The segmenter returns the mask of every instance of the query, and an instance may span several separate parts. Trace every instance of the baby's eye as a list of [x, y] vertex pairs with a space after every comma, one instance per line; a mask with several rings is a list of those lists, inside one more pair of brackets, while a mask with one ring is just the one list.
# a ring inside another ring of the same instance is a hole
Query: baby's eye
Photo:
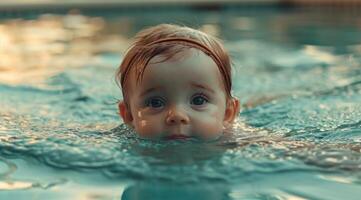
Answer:
[[209, 102], [206, 96], [201, 94], [196, 94], [198, 95], [193, 96], [191, 100], [191, 104], [196, 105], [201, 105], [205, 104]]
[[147, 99], [145, 103], [147, 107], [155, 108], [159, 108], [164, 106], [165, 105], [165, 101], [162, 98], [158, 97], [153, 97], [148, 99]]

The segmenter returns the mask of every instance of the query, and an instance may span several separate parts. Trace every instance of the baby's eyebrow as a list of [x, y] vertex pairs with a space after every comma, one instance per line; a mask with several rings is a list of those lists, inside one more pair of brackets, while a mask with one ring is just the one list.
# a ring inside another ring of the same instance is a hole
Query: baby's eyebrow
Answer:
[[209, 87], [208, 86], [193, 82], [189, 83], [191, 84], [191, 86], [198, 88], [200, 88], [206, 90], [207, 90], [212, 93], [215, 93], [215, 91]]
[[152, 87], [147, 89], [140, 94], [140, 96], [143, 96], [154, 91], [160, 90], [164, 87], [158, 86], [154, 87]]

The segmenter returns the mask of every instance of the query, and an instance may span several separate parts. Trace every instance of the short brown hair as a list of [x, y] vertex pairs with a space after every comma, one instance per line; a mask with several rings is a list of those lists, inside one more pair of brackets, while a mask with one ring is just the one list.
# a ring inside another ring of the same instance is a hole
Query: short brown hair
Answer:
[[219, 40], [219, 39], [200, 31], [187, 27], [169, 24], [160, 24], [140, 31], [135, 37], [135, 41], [126, 54], [116, 74], [117, 83], [121, 86], [123, 95], [126, 100], [126, 93], [125, 86], [130, 70], [134, 69], [137, 77], [137, 81], [141, 81], [144, 72], [150, 60], [154, 57], [160, 55], [164, 56], [165, 58], [163, 62], [171, 58], [176, 54], [182, 51], [186, 48], [194, 48], [200, 50], [213, 59], [220, 71], [222, 76], [227, 96], [232, 98], [231, 93], [232, 84], [231, 77], [231, 68], [230, 59], [228, 54]]

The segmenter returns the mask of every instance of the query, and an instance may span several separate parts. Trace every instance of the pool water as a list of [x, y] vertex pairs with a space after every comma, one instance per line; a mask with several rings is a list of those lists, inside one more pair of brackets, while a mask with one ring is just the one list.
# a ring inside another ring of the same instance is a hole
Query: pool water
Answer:
[[[20, 17], [4, 16], [0, 22], [0, 199], [218, 199], [360, 199], [361, 192], [361, 14], [354, 10], [228, 8], [218, 11], [175, 9], [154, 11], [148, 10], [138, 10], [126, 12], [104, 11], [102, 15], [92, 12], [80, 14], [33, 14]], [[210, 143], [190, 142], [153, 142], [139, 139], [123, 124], [117, 113], [117, 101], [122, 98], [114, 79], [114, 74], [121, 61], [123, 53], [131, 42], [131, 36], [145, 26], [164, 22], [182, 24], [199, 27], [203, 30], [222, 38], [233, 59], [234, 73], [234, 95], [241, 99], [242, 110], [233, 129], [234, 137]]]

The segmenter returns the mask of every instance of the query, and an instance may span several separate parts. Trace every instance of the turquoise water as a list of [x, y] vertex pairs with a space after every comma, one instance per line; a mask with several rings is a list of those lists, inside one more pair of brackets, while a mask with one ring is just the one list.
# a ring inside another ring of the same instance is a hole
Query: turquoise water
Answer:
[[[269, 10], [229, 9], [222, 11], [211, 11], [163, 10], [159, 12], [139, 11], [132, 13], [113, 13], [100, 16], [93, 13], [82, 15], [37, 15], [23, 18], [7, 17], [0, 20], [0, 199], [218, 199], [358, 199], [361, 195], [361, 38], [361, 15], [354, 11], [316, 10]], [[122, 98], [114, 80], [114, 73], [122, 58], [122, 53], [130, 43], [129, 38], [142, 27], [162, 22], [170, 22], [197, 26], [224, 39], [234, 61], [234, 94], [241, 99], [242, 111], [235, 125], [232, 138], [211, 143], [157, 142], [141, 140], [123, 125], [117, 114], [117, 101]]]

